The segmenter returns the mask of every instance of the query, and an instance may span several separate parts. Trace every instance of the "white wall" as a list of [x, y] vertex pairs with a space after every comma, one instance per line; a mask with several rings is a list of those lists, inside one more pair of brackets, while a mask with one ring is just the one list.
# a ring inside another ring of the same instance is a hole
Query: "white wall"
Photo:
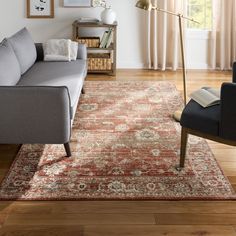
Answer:
[[190, 69], [209, 69], [209, 56], [210, 52], [209, 52], [211, 40], [210, 37], [210, 31], [206, 30], [193, 30], [189, 29], [186, 33], [186, 54], [187, 68]]
[[[71, 37], [72, 33], [72, 25], [73, 21], [81, 16], [99, 17], [102, 10], [101, 8], [63, 8], [62, 0], [55, 0], [55, 19], [26, 19], [26, 0], [0, 0], [0, 40], [11, 35], [26, 25], [36, 42], [43, 42], [50, 38], [60, 38]], [[136, 0], [107, 0], [117, 14], [118, 26], [118, 57], [117, 55], [118, 68], [143, 68], [146, 62], [146, 38], [145, 23], [146, 25], [145, 11], [140, 10], [135, 7]], [[208, 66], [208, 52], [209, 40], [206, 35], [204, 35], [188, 31], [186, 39], [186, 52], [188, 69], [206, 69]]]
[[[73, 21], [81, 16], [100, 17], [100, 12], [104, 9], [98, 8], [63, 8], [63, 4], [62, 0], [55, 0], [55, 19], [26, 19], [26, 0], [0, 0], [0, 40], [11, 35], [21, 28], [25, 26], [28, 28], [36, 42], [43, 42], [50, 38], [58, 38], [71, 37], [72, 33], [72, 25]], [[145, 32], [143, 31], [144, 27], [142, 27], [145, 23], [145, 16], [144, 12], [136, 8], [135, 7], [136, 0], [108, 0], [113, 9], [117, 13], [118, 27], [118, 68], [142, 68], [145, 60]]]

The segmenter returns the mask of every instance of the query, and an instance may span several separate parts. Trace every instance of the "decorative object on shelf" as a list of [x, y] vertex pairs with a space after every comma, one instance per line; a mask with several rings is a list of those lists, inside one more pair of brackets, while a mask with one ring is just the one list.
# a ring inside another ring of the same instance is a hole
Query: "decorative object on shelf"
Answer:
[[64, 0], [64, 7], [91, 7], [92, 5], [91, 1], [93, 0]]
[[99, 22], [99, 19], [90, 17], [80, 17], [78, 20], [78, 22], [83, 23], [94, 23]]
[[116, 13], [110, 8], [105, 8], [101, 13], [101, 19], [103, 23], [108, 24], [113, 24], [115, 22], [116, 18]]
[[[187, 76], [185, 62], [185, 54], [183, 36], [183, 19], [185, 19], [196, 23], [200, 23], [191, 18], [187, 17], [180, 13], [176, 13], [159, 8], [157, 6], [153, 5], [151, 0], [140, 0], [136, 3], [136, 7], [140, 8], [141, 9], [149, 11], [154, 10], [160, 12], [166, 13], [175, 16], [177, 16], [179, 20], [179, 26], [181, 50], [182, 61], [183, 73], [183, 81], [184, 99], [184, 104], [185, 106], [187, 102], [186, 83], [186, 78]], [[182, 111], [177, 110], [173, 115], [173, 116], [176, 121], [180, 121]]]
[[116, 14], [111, 8], [111, 6], [107, 6], [106, 1], [107, 0], [93, 0], [92, 2], [92, 6], [95, 7], [101, 7], [105, 9], [101, 12], [101, 19], [103, 23], [108, 24], [113, 24], [116, 20]]
[[27, 0], [27, 18], [54, 18], [54, 0]]

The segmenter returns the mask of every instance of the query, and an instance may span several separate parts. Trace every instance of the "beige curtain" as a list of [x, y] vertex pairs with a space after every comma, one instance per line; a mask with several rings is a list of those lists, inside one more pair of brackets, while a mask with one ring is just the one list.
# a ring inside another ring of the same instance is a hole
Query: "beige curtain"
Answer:
[[[178, 21], [178, 17], [173, 16], [160, 12], [154, 11], [148, 12], [148, 67], [156, 70], [159, 69], [164, 70], [168, 68], [175, 70], [178, 68], [181, 60], [180, 53], [179, 30]], [[154, 4], [163, 9], [179, 13], [184, 13], [184, 4], [185, 0], [153, 0], [153, 4]]]
[[213, 23], [212, 38], [210, 50], [210, 54], [211, 68], [216, 69], [227, 70], [232, 68], [232, 64], [236, 59], [236, 0], [212, 0], [213, 6]]

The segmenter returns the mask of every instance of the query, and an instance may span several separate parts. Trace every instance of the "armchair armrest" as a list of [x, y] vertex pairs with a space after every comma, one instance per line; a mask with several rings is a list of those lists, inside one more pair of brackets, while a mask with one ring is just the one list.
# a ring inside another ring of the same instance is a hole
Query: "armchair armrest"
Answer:
[[234, 83], [236, 83], [236, 62], [233, 63], [233, 69], [232, 67], [233, 72], [233, 76], [232, 81]]
[[60, 144], [67, 143], [70, 138], [71, 119], [70, 110], [70, 99], [67, 87], [32, 87], [28, 86], [26, 87], [16, 86], [4, 87], [0, 86], [0, 108], [1, 112], [0, 119], [0, 143], [11, 144], [29, 144], [33, 143], [52, 144]]
[[236, 90], [236, 84], [232, 83], [223, 83], [222, 87], [221, 88], [221, 117], [219, 131], [220, 136], [223, 138], [231, 140], [236, 140]]

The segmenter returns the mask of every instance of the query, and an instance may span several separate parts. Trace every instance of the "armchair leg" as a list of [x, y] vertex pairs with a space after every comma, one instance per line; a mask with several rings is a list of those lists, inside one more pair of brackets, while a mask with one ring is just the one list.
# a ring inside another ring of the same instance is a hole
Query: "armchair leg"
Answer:
[[70, 143], [69, 145], [69, 143], [65, 143], [64, 146], [67, 156], [67, 157], [71, 157]]
[[187, 146], [188, 134], [185, 128], [182, 128], [181, 135], [181, 142], [180, 157], [180, 163], [178, 167], [176, 168], [179, 172], [180, 171], [184, 168], [185, 163], [186, 151]]

